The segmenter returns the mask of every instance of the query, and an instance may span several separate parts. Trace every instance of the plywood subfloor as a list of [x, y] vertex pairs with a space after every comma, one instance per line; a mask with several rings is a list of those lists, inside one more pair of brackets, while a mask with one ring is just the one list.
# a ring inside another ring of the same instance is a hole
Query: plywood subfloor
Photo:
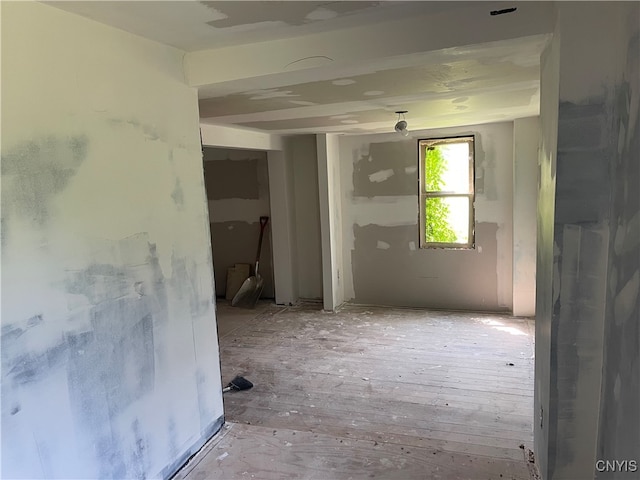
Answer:
[[227, 428], [178, 475], [189, 480], [205, 478], [300, 478], [343, 479], [353, 478], [452, 479], [528, 479], [530, 466], [523, 455], [532, 443], [533, 395], [533, 322], [497, 315], [349, 306], [338, 313], [326, 313], [312, 305], [283, 308], [261, 302], [256, 311], [238, 310], [219, 304], [218, 314], [223, 384], [239, 373], [255, 384], [252, 390], [224, 394]]

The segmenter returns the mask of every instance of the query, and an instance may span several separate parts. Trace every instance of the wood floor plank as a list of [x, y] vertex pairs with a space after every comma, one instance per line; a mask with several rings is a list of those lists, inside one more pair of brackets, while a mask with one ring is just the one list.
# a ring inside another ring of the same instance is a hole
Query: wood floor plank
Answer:
[[[492, 438], [487, 439], [481, 436], [474, 436], [466, 434], [456, 434], [448, 431], [440, 432], [421, 428], [413, 424], [403, 425], [393, 422], [381, 423], [368, 419], [361, 419], [357, 422], [345, 423], [344, 419], [337, 419], [332, 416], [325, 416], [317, 412], [311, 415], [297, 417], [293, 420], [288, 416], [270, 409], [263, 409], [258, 408], [242, 413], [243, 423], [261, 426], [265, 424], [275, 428], [287, 428], [304, 431], [396, 444], [408, 446], [416, 446], [450, 452], [465, 453], [485, 457], [501, 459], [520, 460], [524, 455], [519, 445], [524, 445], [531, 448], [531, 442]], [[235, 412], [230, 411], [232, 418]]]
[[[327, 374], [311, 374], [305, 383], [304, 390], [309, 399], [331, 392], [333, 396], [340, 395], [347, 395], [356, 396], [368, 399], [370, 397], [417, 404], [425, 406], [437, 406], [476, 410], [494, 413], [521, 415], [528, 418], [534, 400], [528, 396], [518, 395], [503, 395], [499, 398], [490, 393], [483, 393], [472, 396], [458, 393], [455, 389], [447, 388], [430, 389], [424, 385], [398, 384], [397, 382], [381, 381], [360, 378], [346, 379]], [[275, 377], [270, 381], [266, 381], [266, 377], [270, 377], [265, 370], [253, 369], [251, 377], [255, 385], [255, 391], [262, 395], [286, 396], [300, 387], [301, 380], [293, 375]]]
[[[313, 396], [299, 392], [290, 392], [284, 395], [265, 397], [250, 397], [239, 399], [229, 399], [226, 405], [244, 409], [260, 407], [287, 411], [296, 410], [311, 414], [321, 409], [332, 413], [337, 417], [348, 418], [351, 412], [357, 412], [362, 415], [379, 415], [397, 422], [399, 418], [409, 419], [408, 422], [418, 422], [427, 425], [442, 425], [450, 431], [462, 425], [467, 432], [477, 428], [484, 436], [488, 429], [487, 436], [507, 437], [521, 439], [521, 431], [532, 428], [531, 418], [527, 416], [488, 412], [477, 409], [469, 409], [462, 411], [454, 405], [442, 407], [395, 401], [391, 399], [378, 399], [344, 395], [327, 397], [317, 395]], [[315, 402], [307, 405], [308, 400]]]
[[306, 478], [339, 479], [356, 478], [529, 479], [523, 448], [532, 447], [534, 349], [532, 320], [493, 314], [356, 306], [347, 306], [337, 313], [322, 312], [320, 305], [305, 305], [283, 308], [261, 302], [255, 311], [235, 309], [226, 305], [218, 308], [219, 333], [223, 384], [239, 373], [254, 382], [253, 390], [226, 393], [224, 399], [228, 431], [197, 458], [198, 464], [179, 478], [193, 480], [205, 478]]
[[[527, 385], [518, 385], [511, 382], [480, 378], [461, 378], [453, 374], [448, 374], [441, 372], [432, 372], [408, 373], [400, 372], [394, 366], [373, 364], [356, 360], [348, 363], [338, 362], [333, 363], [327, 359], [316, 361], [306, 358], [289, 361], [285, 364], [280, 364], [279, 368], [284, 372], [282, 376], [293, 375], [302, 378], [308, 377], [314, 374], [334, 374], [337, 378], [358, 380], [365, 378], [381, 381], [395, 382], [399, 384], [428, 386], [432, 388], [449, 388], [474, 392], [493, 392], [497, 394], [531, 396], [533, 392], [531, 387]], [[259, 364], [254, 360], [248, 362], [245, 357], [236, 353], [227, 357], [233, 361], [233, 371], [249, 372], [257, 369]], [[274, 365], [278, 362], [277, 358], [270, 358], [261, 357], [263, 367], [260, 369], [266, 371], [265, 365]]]
[[[299, 410], [286, 411], [286, 407], [277, 412], [273, 407], [256, 407], [246, 408], [235, 405], [229, 408], [229, 420], [234, 422], [236, 418], [250, 419], [251, 424], [263, 425], [282, 424], [275, 416], [282, 417], [287, 421], [282, 426], [305, 429], [321, 423], [334, 425], [343, 432], [359, 425], [376, 425], [376, 431], [385, 431], [391, 428], [400, 427], [405, 430], [418, 431], [424, 436], [440, 440], [449, 440], [462, 443], [493, 445], [508, 448], [514, 448], [524, 442], [527, 435], [522, 435], [511, 432], [494, 432], [488, 428], [480, 428], [473, 426], [467, 426], [463, 428], [459, 425], [411, 419], [395, 415], [390, 418], [379, 414], [375, 417], [371, 415], [351, 415], [348, 419], [343, 413], [342, 418], [336, 416], [335, 412], [323, 407], [317, 407], [310, 409], [296, 406]], [[299, 412], [294, 415], [291, 411]]]
[[417, 447], [406, 447], [393, 444], [354, 439], [348, 439], [315, 433], [301, 432], [288, 429], [276, 429], [236, 424], [220, 443], [216, 445], [199, 465], [186, 476], [186, 480], [201, 480], [210, 478], [213, 471], [217, 478], [231, 479], [237, 478], [282, 479], [296, 478], [317, 479], [345, 478], [362, 479], [368, 478], [439, 479], [490, 479], [507, 478], [519, 480], [528, 480], [528, 473], [523, 462], [496, 460], [488, 458], [479, 459], [469, 455], [431, 451]]

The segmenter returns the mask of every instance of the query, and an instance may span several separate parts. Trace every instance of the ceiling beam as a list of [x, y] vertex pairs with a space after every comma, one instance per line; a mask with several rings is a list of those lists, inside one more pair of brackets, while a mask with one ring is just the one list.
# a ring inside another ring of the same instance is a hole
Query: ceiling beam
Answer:
[[479, 2], [470, 7], [363, 26], [284, 39], [187, 53], [184, 61], [187, 80], [191, 86], [202, 88], [210, 85], [276, 75], [287, 75], [290, 79], [293, 71], [299, 75], [298, 82], [317, 79], [317, 73], [327, 67], [336, 68], [351, 68], [355, 65], [366, 65], [380, 59], [473, 45], [553, 32], [554, 9], [551, 2], [517, 2], [517, 11], [508, 15], [493, 16], [488, 13], [504, 3]]

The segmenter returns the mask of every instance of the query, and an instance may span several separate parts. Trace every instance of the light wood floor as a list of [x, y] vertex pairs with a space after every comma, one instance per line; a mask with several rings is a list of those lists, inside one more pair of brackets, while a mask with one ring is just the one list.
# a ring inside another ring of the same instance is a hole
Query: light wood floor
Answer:
[[254, 389], [224, 394], [226, 426], [175, 478], [190, 480], [250, 478], [261, 479], [305, 478], [312, 479], [388, 478], [393, 479], [529, 479], [532, 466], [524, 457], [532, 443], [533, 395], [533, 321], [498, 315], [437, 312], [422, 310], [349, 306], [334, 314], [322, 312], [319, 306], [309, 305], [284, 308], [261, 303], [255, 311], [235, 309], [222, 303], [218, 307], [218, 316], [223, 384], [239, 373], [254, 383]]

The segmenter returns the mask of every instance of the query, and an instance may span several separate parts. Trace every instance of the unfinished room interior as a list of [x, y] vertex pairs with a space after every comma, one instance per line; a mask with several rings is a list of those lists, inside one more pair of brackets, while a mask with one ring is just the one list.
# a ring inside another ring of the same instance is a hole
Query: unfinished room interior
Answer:
[[7, 479], [518, 479], [569, 480], [640, 479], [640, 2], [206, 1], [1, 1], [1, 477]]

